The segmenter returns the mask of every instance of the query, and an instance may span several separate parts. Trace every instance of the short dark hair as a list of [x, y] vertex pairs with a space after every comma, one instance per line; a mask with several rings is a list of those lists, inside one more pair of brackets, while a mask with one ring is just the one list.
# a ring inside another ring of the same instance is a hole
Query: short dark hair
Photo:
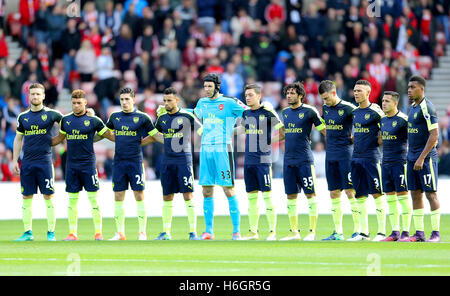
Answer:
[[329, 92], [336, 89], [335, 84], [330, 80], [325, 80], [320, 82], [318, 90], [319, 90], [319, 94], [321, 94]]
[[73, 99], [77, 99], [81, 98], [86, 99], [86, 95], [85, 91], [84, 91], [81, 89], [77, 89], [72, 92], [71, 97]]
[[392, 91], [386, 91], [382, 94], [386, 95], [390, 95], [395, 101], [399, 101], [399, 97], [400, 97], [399, 93]]
[[128, 87], [124, 87], [126, 88], [122, 88], [120, 91], [120, 92], [119, 96], [123, 94], [131, 94], [129, 95], [133, 98], [135, 98], [135, 95], [134, 90]]
[[293, 89], [295, 90], [297, 94], [302, 95], [302, 103], [305, 98], [306, 92], [302, 83], [298, 82], [294, 82], [294, 83], [289, 84], [284, 87], [283, 92], [284, 96], [286, 96], [287, 91], [291, 89]]
[[371, 85], [370, 82], [366, 80], [361, 79], [359, 80], [354, 84], [357, 85], [365, 85], [370, 87], [371, 89]]
[[164, 95], [168, 95], [172, 94], [176, 96], [178, 95], [178, 92], [176, 88], [174, 87], [169, 87], [165, 89], [163, 93]]
[[244, 92], [250, 89], [253, 89], [254, 90], [256, 94], [260, 95], [262, 90], [260, 86], [254, 83], [251, 84], [247, 84], [244, 89]]
[[426, 81], [422, 76], [418, 75], [413, 75], [409, 80], [409, 82], [416, 82], [420, 84], [424, 87], [426, 86]]

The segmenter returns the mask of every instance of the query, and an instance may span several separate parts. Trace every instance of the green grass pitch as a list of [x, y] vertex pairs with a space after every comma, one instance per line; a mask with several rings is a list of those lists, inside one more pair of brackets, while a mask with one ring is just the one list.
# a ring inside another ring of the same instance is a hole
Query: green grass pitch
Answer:
[[[356, 242], [352, 243], [343, 241], [331, 242], [319, 241], [332, 233], [332, 215], [319, 215], [316, 242], [295, 241], [287, 242], [278, 241], [266, 242], [267, 230], [266, 218], [262, 214], [260, 222], [260, 241], [231, 241], [231, 222], [229, 217], [215, 217], [216, 241], [188, 241], [187, 217], [175, 217], [172, 226], [172, 241], [151, 241], [161, 230], [162, 225], [161, 218], [148, 218], [148, 242], [137, 241], [138, 224], [136, 218], [127, 218], [126, 225], [127, 241], [107, 241], [97, 242], [93, 240], [93, 225], [91, 219], [79, 219], [79, 242], [64, 242], [60, 241], [68, 234], [68, 224], [66, 219], [58, 219], [56, 226], [56, 234], [57, 242], [46, 242], [46, 220], [33, 220], [34, 242], [12, 242], [23, 233], [22, 221], [18, 220], [0, 221], [0, 275], [134, 275], [152, 276], [157, 275], [224, 275], [267, 276], [290, 275], [387, 275], [450, 275], [450, 215], [441, 215], [441, 233], [442, 243], [394, 243]], [[286, 235], [289, 229], [287, 215], [278, 215], [278, 239]], [[115, 228], [113, 219], [103, 219], [103, 233], [106, 239], [112, 237]], [[350, 236], [352, 231], [352, 216], [344, 215], [344, 227], [346, 238]], [[300, 215], [301, 235], [305, 237], [308, 221], [308, 215]], [[376, 227], [376, 215], [370, 215], [369, 220], [373, 238]], [[241, 228], [245, 236], [248, 225], [248, 218], [243, 215]], [[425, 215], [426, 236], [431, 234], [429, 216]], [[198, 217], [198, 234], [204, 229], [203, 217]]]

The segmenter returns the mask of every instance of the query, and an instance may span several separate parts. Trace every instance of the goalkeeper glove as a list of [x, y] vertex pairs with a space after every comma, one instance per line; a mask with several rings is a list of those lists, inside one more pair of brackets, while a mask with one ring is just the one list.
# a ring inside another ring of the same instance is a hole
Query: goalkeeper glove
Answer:
[[164, 106], [163, 105], [159, 105], [156, 111], [157, 115], [157, 117], [159, 117], [167, 113], [167, 112]]

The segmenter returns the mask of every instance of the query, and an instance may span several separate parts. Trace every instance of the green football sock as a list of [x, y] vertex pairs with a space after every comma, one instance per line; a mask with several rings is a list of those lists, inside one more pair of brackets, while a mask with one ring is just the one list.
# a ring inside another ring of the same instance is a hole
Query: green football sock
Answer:
[[95, 233], [101, 233], [102, 231], [102, 220], [100, 208], [97, 201], [97, 192], [87, 192], [88, 198], [90, 202], [92, 211], [92, 215], [95, 231]]
[[69, 233], [72, 234], [77, 235], [77, 228], [78, 212], [77, 205], [78, 201], [79, 193], [68, 193], [69, 197], [68, 216], [69, 229]]
[[49, 232], [53, 232], [55, 231], [56, 219], [55, 211], [52, 198], [47, 200], [45, 200], [46, 208], [47, 219], [48, 229]]
[[378, 227], [378, 233], [386, 234], [386, 199], [384, 195], [383, 195], [376, 198], [375, 199], [376, 208], [376, 212]]
[[25, 232], [31, 230], [32, 230], [32, 198], [28, 199], [23, 199], [22, 212], [23, 219], [24, 229]]
[[266, 207], [266, 215], [268, 222], [269, 227], [269, 231], [274, 232], [276, 232], [276, 218], [277, 218], [276, 214], [272, 200], [272, 192], [270, 191], [266, 191], [262, 193], [263, 197]]
[[399, 211], [397, 200], [398, 200], [396, 195], [392, 195], [387, 195], [386, 198], [389, 210], [389, 218], [392, 229], [392, 231], [400, 231]]
[[423, 208], [421, 209], [414, 209], [413, 212], [413, 216], [414, 224], [416, 231], [424, 231], [424, 210]]
[[341, 204], [341, 199], [340, 197], [338, 198], [331, 199], [331, 204], [332, 202], [331, 208], [332, 212], [332, 216], [335, 227], [335, 229], [336, 233], [341, 234], [343, 234], [343, 228], [342, 224], [343, 214]]
[[125, 214], [123, 206], [123, 201], [115, 201], [115, 211], [114, 216], [116, 227], [117, 232], [122, 234], [125, 235]]
[[357, 200], [359, 208], [359, 213], [360, 227], [361, 233], [363, 233], [367, 235], [369, 235], [368, 215], [367, 208], [367, 198], [368, 197], [364, 196], [357, 199]]
[[439, 231], [440, 223], [440, 213], [439, 209], [435, 209], [437, 210], [431, 211], [431, 219], [432, 231]]
[[290, 225], [292, 231], [294, 232], [298, 231], [298, 224], [297, 205], [297, 199], [288, 199], [287, 202], [287, 208]]
[[354, 228], [353, 232], [357, 232], [358, 234], [361, 230], [360, 229], [360, 215], [359, 206], [356, 198], [352, 197], [354, 198], [349, 198], [350, 205], [351, 209], [353, 222]]
[[186, 209], [189, 225], [190, 228], [190, 232], [196, 232], [197, 221], [197, 217], [195, 212], [195, 208], [194, 204], [192, 200], [185, 200]]
[[311, 232], [315, 232], [316, 230], [317, 221], [318, 217], [318, 210], [317, 206], [316, 197], [314, 196], [315, 197], [308, 198], [309, 214], [309, 220], [310, 230]]
[[163, 232], [171, 233], [171, 225], [173, 214], [173, 201], [163, 201], [162, 214], [163, 228]]
[[259, 211], [258, 206], [258, 192], [254, 193], [248, 193], [248, 209], [249, 227], [252, 232], [256, 233], [258, 230]]
[[402, 230], [405, 231], [409, 232], [411, 223], [412, 211], [412, 209], [411, 204], [409, 200], [408, 195], [404, 195], [402, 196], [398, 196], [398, 201], [402, 210]]
[[143, 200], [141, 201], [137, 201], [137, 209], [139, 228], [139, 233], [146, 233], [147, 218], [145, 206], [145, 202]]

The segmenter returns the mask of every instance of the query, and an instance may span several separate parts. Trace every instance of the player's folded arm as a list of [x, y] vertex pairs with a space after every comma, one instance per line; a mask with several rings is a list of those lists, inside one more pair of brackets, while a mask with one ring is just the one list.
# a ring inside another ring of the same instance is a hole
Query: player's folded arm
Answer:
[[66, 132], [65, 132], [61, 130], [60, 130], [58, 135], [52, 138], [51, 142], [51, 146], [55, 146], [63, 142], [66, 138]]

